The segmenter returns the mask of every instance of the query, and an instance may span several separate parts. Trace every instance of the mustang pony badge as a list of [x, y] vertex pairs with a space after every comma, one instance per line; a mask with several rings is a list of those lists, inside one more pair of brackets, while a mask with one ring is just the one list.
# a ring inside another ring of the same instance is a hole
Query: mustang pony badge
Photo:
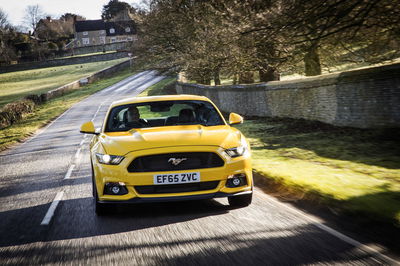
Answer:
[[182, 162], [183, 161], [187, 160], [187, 158], [169, 158], [168, 162], [170, 162], [174, 165], [176, 166]]

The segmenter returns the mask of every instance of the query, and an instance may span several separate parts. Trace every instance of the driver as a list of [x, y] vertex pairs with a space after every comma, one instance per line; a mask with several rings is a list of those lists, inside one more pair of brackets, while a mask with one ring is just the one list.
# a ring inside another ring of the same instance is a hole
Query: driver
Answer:
[[130, 128], [137, 128], [146, 127], [149, 125], [147, 121], [145, 119], [141, 119], [140, 116], [139, 110], [134, 106], [130, 106], [127, 110], [126, 115], [126, 119], [124, 124], [119, 127]]

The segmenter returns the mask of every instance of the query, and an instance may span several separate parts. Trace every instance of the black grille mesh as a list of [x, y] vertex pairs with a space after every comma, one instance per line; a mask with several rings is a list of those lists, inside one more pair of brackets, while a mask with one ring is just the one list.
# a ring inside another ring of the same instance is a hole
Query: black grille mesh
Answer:
[[177, 193], [191, 192], [209, 190], [215, 189], [218, 185], [220, 181], [209, 181], [207, 182], [189, 183], [185, 184], [181, 184], [161, 185], [154, 185], [138, 186], [134, 186], [135, 190], [140, 194], [154, 194]]
[[[185, 153], [174, 153], [151, 155], [139, 157], [134, 159], [128, 167], [128, 172], [148, 172], [167, 171], [186, 170], [195, 169], [210, 168], [219, 167], [224, 165], [224, 161], [216, 153], [210, 152], [187, 152]], [[179, 159], [187, 158], [181, 161], [178, 165], [174, 165], [170, 159], [172, 158]]]

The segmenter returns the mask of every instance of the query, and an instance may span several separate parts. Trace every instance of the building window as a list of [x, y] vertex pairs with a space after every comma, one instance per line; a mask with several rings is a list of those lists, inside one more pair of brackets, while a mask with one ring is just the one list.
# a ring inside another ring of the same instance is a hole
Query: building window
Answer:
[[84, 30], [83, 35], [88, 35], [88, 33], [89, 32], [85, 31]]
[[112, 38], [111, 39], [111, 43], [115, 43], [116, 42], [116, 38], [114, 37]]
[[134, 39], [132, 37], [128, 37], [127, 39], [128, 41], [132, 41]]
[[125, 32], [129, 33], [131, 31], [130, 27], [126, 27], [125, 30]]
[[105, 36], [101, 36], [100, 39], [100, 43], [101, 43], [105, 44], [106, 40], [105, 41]]
[[83, 45], [87, 45], [91, 43], [90, 42], [89, 38], [82, 38], [82, 43]]
[[109, 30], [111, 34], [114, 34], [115, 33], [115, 29], [114, 28], [110, 28], [110, 30]]

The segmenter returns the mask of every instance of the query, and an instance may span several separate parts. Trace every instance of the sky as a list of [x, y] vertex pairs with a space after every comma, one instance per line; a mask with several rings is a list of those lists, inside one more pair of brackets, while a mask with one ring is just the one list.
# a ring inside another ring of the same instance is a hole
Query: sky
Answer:
[[[8, 19], [11, 24], [16, 26], [19, 25], [23, 25], [23, 18], [25, 14], [25, 8], [29, 5], [34, 5], [38, 4], [46, 14], [48, 14], [56, 18], [63, 14], [68, 12], [78, 14], [83, 16], [89, 19], [100, 19], [102, 9], [103, 5], [109, 2], [109, 0], [0, 0], [0, 8], [8, 15]], [[129, 1], [124, 1], [130, 3], [137, 2], [139, 1], [131, 0]]]

